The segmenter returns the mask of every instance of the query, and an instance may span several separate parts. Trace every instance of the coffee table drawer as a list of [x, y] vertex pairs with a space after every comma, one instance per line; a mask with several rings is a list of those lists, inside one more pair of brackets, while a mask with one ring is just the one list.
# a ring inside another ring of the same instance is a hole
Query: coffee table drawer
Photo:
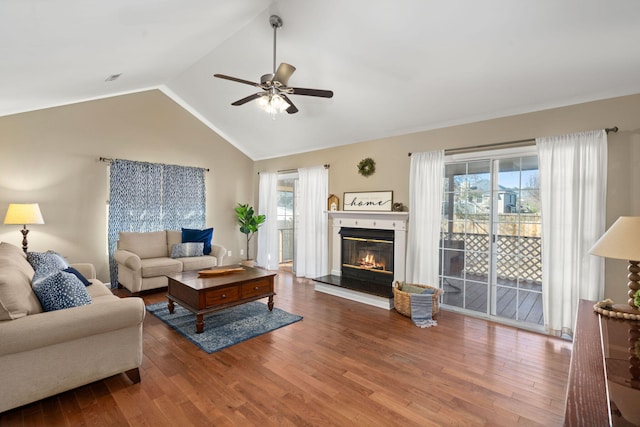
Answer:
[[240, 299], [240, 295], [238, 287], [226, 287], [228, 288], [217, 289], [213, 289], [206, 292], [205, 301], [206, 307], [217, 305], [224, 304], [235, 301]]
[[244, 284], [242, 286], [242, 298], [248, 298], [259, 295], [263, 295], [271, 293], [272, 289], [271, 284], [269, 280], [261, 280], [250, 283]]

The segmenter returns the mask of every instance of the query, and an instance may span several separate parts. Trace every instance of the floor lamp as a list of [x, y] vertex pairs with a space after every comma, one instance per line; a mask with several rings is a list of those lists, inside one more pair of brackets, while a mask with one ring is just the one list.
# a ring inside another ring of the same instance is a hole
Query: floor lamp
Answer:
[[29, 232], [26, 225], [39, 224], [44, 224], [44, 221], [38, 203], [34, 203], [30, 204], [10, 204], [4, 220], [4, 224], [17, 225], [23, 225], [23, 229], [21, 231], [23, 236], [22, 245], [22, 250], [26, 253], [28, 248], [27, 235]]
[[628, 271], [628, 294], [629, 298], [626, 304], [617, 304], [613, 305], [613, 311], [627, 313], [635, 315], [640, 315], [638, 307], [634, 301], [635, 295], [640, 288], [640, 217], [620, 217], [595, 244], [591, 249], [590, 253], [596, 255], [611, 258], [627, 260], [629, 262]]

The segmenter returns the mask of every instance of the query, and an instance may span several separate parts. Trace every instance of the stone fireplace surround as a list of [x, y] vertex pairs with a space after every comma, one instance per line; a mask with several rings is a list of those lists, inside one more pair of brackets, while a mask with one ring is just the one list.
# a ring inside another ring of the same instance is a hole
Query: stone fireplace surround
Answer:
[[[331, 276], [339, 278], [341, 274], [341, 238], [339, 232], [342, 227], [373, 229], [379, 229], [394, 230], [394, 270], [393, 281], [404, 281], [405, 276], [408, 212], [372, 212], [350, 211], [329, 211], [328, 216], [332, 223], [332, 241]], [[393, 308], [393, 298], [386, 298], [323, 282], [316, 279], [315, 290], [321, 292], [364, 303], [389, 310]]]

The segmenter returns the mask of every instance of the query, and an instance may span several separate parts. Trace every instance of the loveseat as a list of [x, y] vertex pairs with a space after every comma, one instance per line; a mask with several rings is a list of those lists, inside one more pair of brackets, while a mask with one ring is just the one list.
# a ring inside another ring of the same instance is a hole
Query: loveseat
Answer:
[[97, 278], [92, 264], [75, 264], [71, 265], [91, 284], [82, 286], [90, 296], [90, 303], [80, 306], [49, 311], [44, 311], [32, 288], [33, 269], [21, 248], [2, 241], [0, 245], [0, 412], [20, 406], [123, 372], [135, 383], [140, 381], [139, 369], [143, 354], [142, 326], [145, 315], [144, 302], [139, 298], [118, 298]]
[[175, 255], [175, 245], [181, 245], [183, 241], [183, 231], [165, 230], [154, 232], [120, 232], [114, 257], [117, 264], [118, 274], [118, 285], [124, 287], [133, 293], [159, 288], [168, 287], [167, 275], [185, 271], [206, 269], [222, 265], [226, 250], [223, 246], [209, 243], [212, 251], [206, 256], [201, 252], [196, 256], [179, 256], [172, 258], [172, 251]]

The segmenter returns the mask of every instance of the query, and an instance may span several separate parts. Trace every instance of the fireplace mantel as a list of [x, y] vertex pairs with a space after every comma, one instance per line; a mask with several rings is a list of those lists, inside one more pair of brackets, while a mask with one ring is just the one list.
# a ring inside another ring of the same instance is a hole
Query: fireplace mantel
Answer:
[[[341, 276], [341, 246], [340, 231], [341, 227], [394, 230], [394, 281], [404, 281], [405, 275], [407, 228], [409, 216], [408, 212], [333, 211], [327, 211], [328, 215], [332, 222], [332, 253], [331, 276]], [[388, 309], [393, 309], [393, 299], [387, 299], [374, 297], [355, 291], [345, 290], [334, 286], [317, 283], [316, 290], [349, 299]]]
[[372, 212], [350, 211], [328, 211], [329, 218], [333, 219], [333, 227], [347, 227], [364, 228], [383, 229], [406, 230], [409, 214], [406, 212]]

